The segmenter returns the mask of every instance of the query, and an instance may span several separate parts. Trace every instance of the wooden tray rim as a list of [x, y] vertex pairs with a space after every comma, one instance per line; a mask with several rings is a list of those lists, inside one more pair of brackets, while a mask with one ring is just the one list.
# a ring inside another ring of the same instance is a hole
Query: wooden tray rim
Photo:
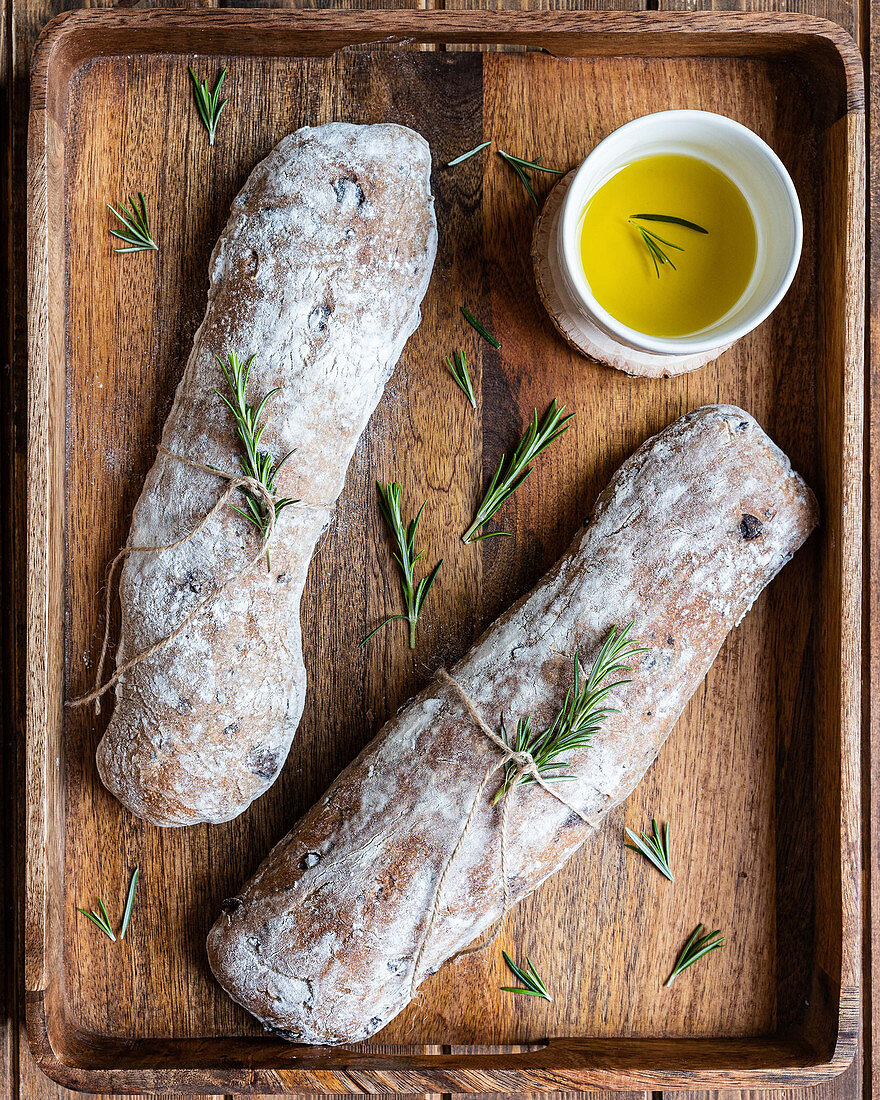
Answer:
[[[741, 1039], [556, 1039], [524, 1053], [380, 1055], [337, 1048], [303, 1048], [261, 1039], [109, 1040], [91, 1046], [93, 1064], [74, 1064], [58, 1056], [51, 1039], [51, 1004], [57, 992], [48, 935], [53, 906], [46, 887], [53, 840], [48, 831], [53, 767], [46, 731], [53, 718], [46, 640], [53, 594], [48, 529], [35, 502], [48, 501], [53, 487], [49, 463], [42, 460], [50, 433], [66, 427], [55, 423], [50, 401], [52, 348], [47, 289], [52, 252], [49, 236], [50, 149], [55, 140], [48, 103], [53, 64], [66, 44], [84, 37], [87, 58], [159, 51], [152, 48], [111, 49], [110, 31], [195, 29], [202, 36], [197, 53], [249, 54], [250, 42], [239, 38], [214, 49], [210, 33], [250, 27], [324, 37], [324, 44], [302, 52], [324, 57], [347, 45], [412, 41], [538, 45], [547, 50], [577, 35], [587, 55], [665, 56], [676, 42], [675, 56], [770, 56], [820, 47], [843, 76], [847, 138], [846, 244], [847, 270], [864, 268], [864, 167], [864, 82], [861, 56], [852, 38], [837, 24], [808, 15], [729, 12], [449, 12], [418, 10], [317, 11], [208, 9], [90, 10], [66, 11], [47, 24], [33, 52], [28, 161], [28, 262], [30, 293], [28, 324], [28, 611], [26, 729], [27, 835], [25, 917], [26, 1032], [38, 1064], [49, 1076], [72, 1089], [115, 1092], [232, 1090], [246, 1092], [410, 1092], [554, 1091], [574, 1089], [774, 1088], [810, 1086], [839, 1075], [851, 1062], [857, 1044], [860, 1010], [860, 885], [858, 877], [859, 807], [860, 637], [841, 631], [840, 866], [843, 911], [841, 981], [822, 975], [839, 992], [838, 1035], [832, 1051], [819, 1052], [804, 1041], [773, 1036]], [[844, 309], [843, 430], [855, 462], [845, 470], [841, 526], [842, 605], [849, 623], [861, 622], [861, 518], [864, 279]], [[270, 1046], [279, 1053], [277, 1068], [255, 1067], [249, 1057]], [[225, 1045], [243, 1052], [226, 1059], [213, 1048]], [[290, 53], [280, 42], [275, 56]], [[589, 40], [602, 35], [604, 46]]]

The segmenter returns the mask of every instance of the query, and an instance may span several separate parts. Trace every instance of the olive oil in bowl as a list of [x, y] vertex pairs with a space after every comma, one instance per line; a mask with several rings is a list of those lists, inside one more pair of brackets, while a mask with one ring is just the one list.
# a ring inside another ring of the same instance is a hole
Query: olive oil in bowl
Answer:
[[639, 158], [622, 167], [595, 192], [585, 207], [581, 224], [580, 251], [585, 277], [596, 302], [622, 325], [652, 337], [678, 338], [700, 333], [720, 321], [739, 302], [753, 275], [757, 250], [757, 235], [751, 210], [739, 188], [721, 171], [698, 157], [680, 154], [662, 154]]

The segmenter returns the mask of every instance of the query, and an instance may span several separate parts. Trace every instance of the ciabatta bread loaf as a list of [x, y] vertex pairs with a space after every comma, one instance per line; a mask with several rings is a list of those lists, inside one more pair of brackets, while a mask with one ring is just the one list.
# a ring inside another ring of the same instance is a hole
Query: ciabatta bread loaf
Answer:
[[[507, 861], [511, 899], [520, 900], [561, 867], [642, 778], [730, 632], [762, 590], [802, 544], [818, 520], [814, 496], [751, 416], [732, 406], [710, 406], [687, 414], [645, 444], [619, 468], [570, 550], [529, 595], [498, 620], [450, 673], [491, 730], [530, 714], [537, 732], [550, 724], [571, 685], [575, 650], [588, 668], [611, 628], [633, 623], [632, 638], [649, 650], [632, 662], [632, 682], [616, 690], [609, 704], [618, 707], [589, 746], [575, 751], [570, 770], [577, 778], [559, 790], [587, 821], [534, 784], [517, 786], [508, 802]], [[216, 921], [208, 936], [209, 964], [227, 992], [262, 1022], [301, 1043], [340, 1043], [366, 1040], [406, 1006], [419, 982], [493, 925], [502, 911], [501, 809], [492, 803], [497, 784], [479, 795], [480, 783], [500, 751], [479, 728], [457, 687], [436, 679], [387, 725], [274, 850]], [[448, 864], [442, 893], [436, 888]]]
[[[286, 138], [251, 172], [212, 255], [207, 309], [162, 435], [165, 450], [233, 474], [240, 473], [241, 448], [232, 415], [214, 391], [227, 388], [218, 358], [254, 356], [247, 393], [253, 400], [278, 387], [263, 416], [268, 426], [260, 446], [277, 458], [295, 451], [278, 475], [278, 495], [300, 500], [280, 514], [270, 545], [271, 570], [258, 565], [242, 573], [173, 640], [128, 670], [117, 684], [114, 714], [96, 755], [102, 781], [135, 814], [159, 825], [175, 826], [232, 819], [270, 786], [283, 764], [302, 711], [306, 682], [301, 653], [299, 603], [313, 549], [341, 490], [350, 458], [408, 337], [417, 326], [436, 251], [429, 146], [419, 134], [399, 125], [358, 126], [338, 123], [299, 130]], [[259, 531], [233, 510], [239, 495], [192, 538], [162, 553], [132, 553], [125, 561], [120, 586], [122, 624], [118, 667], [164, 638], [259, 551]], [[227, 487], [223, 479], [160, 451], [134, 511], [129, 546], [168, 545], [195, 529]]]

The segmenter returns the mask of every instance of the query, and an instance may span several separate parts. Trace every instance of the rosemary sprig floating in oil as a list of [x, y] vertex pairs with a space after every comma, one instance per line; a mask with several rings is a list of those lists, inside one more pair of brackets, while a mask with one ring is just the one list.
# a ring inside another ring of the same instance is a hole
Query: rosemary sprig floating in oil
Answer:
[[125, 242], [129, 247], [114, 248], [115, 253], [131, 253], [149, 250], [158, 250], [158, 245], [152, 237], [147, 210], [143, 193], [138, 192], [139, 206], [130, 195], [128, 199], [130, 209], [120, 203], [121, 211], [108, 203], [108, 208], [125, 228], [125, 233], [111, 228], [109, 233]]
[[500, 987], [502, 991], [537, 997], [552, 1003], [552, 998], [549, 993], [544, 982], [538, 974], [530, 958], [526, 956], [526, 966], [525, 971], [515, 964], [506, 951], [502, 951], [505, 963], [517, 979], [522, 983], [521, 987]]
[[683, 247], [667, 240], [641, 225], [637, 224], [638, 221], [658, 222], [678, 225], [693, 231], [708, 235], [708, 230], [688, 220], [669, 215], [655, 214], [634, 214], [629, 216], [629, 222], [638, 232], [649, 253], [654, 266], [657, 277], [660, 278], [660, 267], [666, 265], [677, 271], [675, 265], [664, 250], [663, 246], [680, 251], [684, 251]]
[[631, 843], [624, 843], [626, 847], [644, 856], [662, 874], [670, 881], [675, 882], [671, 869], [670, 826], [667, 821], [662, 833], [658, 828], [656, 820], [652, 818], [652, 831], [650, 835], [643, 832], [639, 834], [625, 826], [625, 833], [630, 839]]
[[529, 171], [539, 171], [552, 174], [562, 174], [561, 170], [550, 168], [541, 164], [542, 157], [538, 157], [533, 161], [526, 160], [515, 156], [499, 149], [499, 154], [518, 176], [528, 194], [537, 207], [538, 200], [527, 173]]
[[447, 356], [445, 360], [446, 367], [457, 385], [465, 395], [472, 407], [476, 409], [477, 405], [472, 383], [466, 361], [464, 351], [455, 351], [452, 356]]
[[98, 904], [100, 910], [100, 914], [94, 910], [88, 910], [77, 907], [77, 911], [83, 915], [101, 930], [111, 941], [116, 942], [117, 938], [114, 932], [107, 913], [103, 900], [99, 897]]
[[400, 509], [401, 487], [393, 482], [385, 486], [377, 482], [381, 512], [392, 535], [396, 548], [393, 556], [399, 567], [402, 593], [407, 614], [389, 616], [361, 640], [361, 646], [388, 623], [397, 620], [406, 620], [409, 625], [409, 647], [414, 650], [416, 638], [416, 626], [428, 594], [435, 581], [443, 560], [439, 561], [427, 576], [423, 577], [418, 583], [414, 583], [414, 568], [423, 555], [423, 551], [416, 552], [414, 542], [418, 526], [425, 504], [423, 503], [416, 516], [408, 526], [404, 525]]
[[[631, 643], [629, 636], [633, 622], [619, 632], [614, 627], [610, 630], [585, 680], [581, 681], [580, 660], [576, 652], [573, 661], [574, 677], [573, 686], [567, 692], [562, 706], [551, 725], [541, 733], [534, 735], [530, 715], [519, 719], [511, 748], [518, 753], [528, 752], [544, 782], [572, 780], [577, 777], [557, 770], [570, 768], [572, 762], [563, 755], [589, 745], [609, 714], [616, 713], [615, 709], [605, 705], [608, 696], [615, 689], [632, 681], [627, 679], [608, 680], [617, 673], [631, 669], [628, 660], [648, 650]], [[518, 773], [512, 762], [507, 764], [505, 778], [493, 801], [497, 805], [517, 779], [524, 784], [534, 782], [534, 777], [528, 773]]]
[[218, 101], [227, 70], [225, 66], [217, 78], [213, 92], [209, 91], [207, 78], [200, 82], [191, 65], [189, 70], [194, 86], [194, 93], [197, 109], [201, 119], [208, 132], [209, 144], [213, 147], [216, 132], [220, 117], [228, 100]]
[[124, 936], [129, 924], [133, 909], [136, 888], [139, 875], [139, 868], [135, 868], [131, 878], [126, 900], [124, 911], [119, 933], [120, 941]]
[[565, 431], [574, 414], [563, 416], [565, 406], [558, 408], [555, 398], [539, 425], [537, 409], [529, 428], [512, 454], [503, 456], [488, 487], [471, 525], [461, 538], [466, 543], [500, 535], [508, 535], [508, 532], [493, 532], [477, 535], [477, 531], [488, 522], [531, 473], [531, 462]]
[[675, 977], [710, 952], [725, 945], [721, 932], [717, 929], [705, 935], [701, 935], [703, 924], [698, 924], [679, 954], [672, 972], [664, 985], [670, 986]]
[[460, 311], [465, 319], [475, 330], [475, 331], [495, 349], [500, 349], [501, 345], [500, 341], [490, 332], [486, 328], [466, 307], [460, 305]]
[[[278, 391], [277, 387], [271, 390], [254, 406], [247, 401], [246, 390], [251, 366], [256, 356], [252, 354], [243, 364], [235, 352], [229, 352], [225, 362], [218, 356], [214, 356], [220, 364], [232, 395], [231, 399], [214, 387], [215, 392], [232, 412], [238, 434], [244, 446], [244, 457], [239, 461], [243, 474], [260, 483], [273, 498], [273, 513], [270, 517], [266, 500], [246, 489], [241, 489], [245, 499], [245, 509], [233, 505], [234, 510], [257, 527], [264, 538], [270, 526], [270, 518], [276, 521], [283, 508], [298, 502], [291, 498], [276, 498], [276, 475], [293, 452], [289, 452], [276, 463], [272, 455], [258, 448], [266, 425], [260, 425], [259, 420], [268, 402]], [[267, 569], [271, 566], [267, 549]]]
[[472, 149], [458, 156], [447, 163], [447, 167], [452, 167], [461, 164], [475, 155], [490, 145], [491, 145], [491, 139], [478, 145]]

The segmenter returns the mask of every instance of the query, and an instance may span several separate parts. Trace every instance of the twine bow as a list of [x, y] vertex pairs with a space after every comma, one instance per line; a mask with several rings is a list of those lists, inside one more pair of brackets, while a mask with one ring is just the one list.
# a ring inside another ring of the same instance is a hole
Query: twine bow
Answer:
[[[227, 482], [226, 488], [204, 517], [186, 534], [172, 543], [149, 546], [125, 546], [113, 559], [108, 569], [105, 602], [105, 626], [102, 646], [96, 673], [94, 689], [85, 695], [66, 702], [67, 707], [76, 708], [94, 701], [96, 714], [101, 712], [100, 698], [109, 690], [132, 668], [161, 650], [180, 635], [209, 605], [216, 601], [231, 584], [255, 566], [264, 557], [274, 532], [276, 523], [275, 500], [270, 490], [259, 481], [247, 475], [233, 474], [199, 462], [170, 450], [160, 444], [158, 451], [190, 467], [215, 476]], [[267, 518], [257, 553], [242, 567], [229, 575], [223, 583], [204, 599], [169, 633], [119, 666], [105, 682], [101, 683], [109, 645], [111, 604], [113, 593], [113, 576], [120, 562], [135, 553], [160, 553], [175, 549], [190, 540], [207, 526], [235, 492], [244, 489], [263, 500]], [[307, 506], [304, 502], [296, 501], [291, 503]]]
[[503, 894], [502, 910], [489, 937], [479, 944], [461, 950], [452, 955], [452, 960], [484, 949], [493, 943], [511, 906], [511, 891], [508, 873], [508, 828], [510, 809], [513, 793], [521, 784], [522, 777], [527, 775], [540, 787], [585, 823], [589, 824], [588, 816], [564, 797], [543, 778], [531, 753], [515, 750], [486, 723], [478, 709], [457, 680], [441, 667], [436, 678], [445, 685], [452, 688], [477, 728], [500, 750], [501, 756], [491, 763], [477, 789], [461, 833], [440, 874], [427, 915], [426, 927], [416, 954], [411, 974], [411, 996], [415, 996], [420, 964], [436, 922], [443, 886], [448, 873], [466, 838], [481, 799], [492, 777], [500, 769], [512, 764], [517, 777], [504, 791], [501, 797], [500, 844], [502, 890]]

